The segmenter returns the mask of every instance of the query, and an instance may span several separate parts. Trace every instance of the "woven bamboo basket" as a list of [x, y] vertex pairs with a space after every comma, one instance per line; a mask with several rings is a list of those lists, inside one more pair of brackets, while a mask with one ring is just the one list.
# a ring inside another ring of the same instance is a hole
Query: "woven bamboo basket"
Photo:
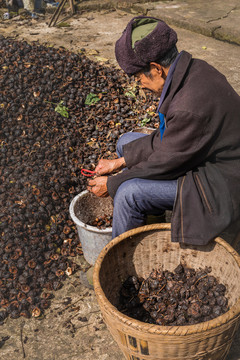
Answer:
[[[96, 296], [106, 325], [122, 351], [126, 359], [131, 360], [221, 360], [226, 359], [235, 333], [239, 325], [240, 319], [240, 256], [230, 245], [220, 238], [216, 238], [213, 242], [204, 247], [198, 246], [181, 245], [177, 243], [172, 243], [170, 238], [171, 234], [170, 224], [153, 224], [128, 231], [112, 240], [101, 252], [95, 264], [93, 279]], [[229, 302], [230, 310], [224, 314], [210, 321], [188, 326], [162, 326], [147, 324], [129, 317], [123, 314], [117, 310], [119, 291], [122, 284], [129, 275], [148, 277], [152, 269], [161, 267], [173, 271], [180, 263], [196, 269], [212, 266], [212, 274], [227, 287], [227, 295]]]

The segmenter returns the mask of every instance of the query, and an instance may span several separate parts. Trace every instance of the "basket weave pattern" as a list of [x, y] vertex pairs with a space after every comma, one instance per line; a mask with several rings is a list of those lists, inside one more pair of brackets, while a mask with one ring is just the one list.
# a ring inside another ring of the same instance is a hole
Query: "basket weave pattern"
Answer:
[[[234, 249], [223, 240], [217, 237], [214, 242], [203, 247], [182, 245], [171, 242], [170, 224], [153, 224], [126, 232], [113, 240], [103, 249], [95, 265], [93, 280], [96, 295], [105, 323], [125, 356], [129, 360], [186, 360], [225, 360], [228, 353], [235, 333], [240, 323], [240, 257]], [[222, 283], [226, 284], [230, 308], [229, 312], [210, 321], [188, 326], [161, 326], [144, 323], [133, 319], [123, 314], [116, 309], [118, 302], [119, 291], [123, 281], [130, 275], [136, 275], [146, 278], [153, 268], [161, 268], [173, 271], [179, 262], [196, 269], [211, 266], [213, 275]]]

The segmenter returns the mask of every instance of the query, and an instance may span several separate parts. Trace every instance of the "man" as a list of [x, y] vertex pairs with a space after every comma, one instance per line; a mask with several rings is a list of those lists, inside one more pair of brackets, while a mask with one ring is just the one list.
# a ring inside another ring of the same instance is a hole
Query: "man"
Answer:
[[177, 35], [167, 24], [156, 18], [140, 16], [132, 19], [116, 44], [116, 58], [121, 68], [129, 75], [135, 75], [139, 80], [143, 88], [149, 89], [161, 97], [158, 108], [161, 126], [150, 135], [131, 133], [125, 134], [119, 139], [117, 147], [118, 160], [101, 160], [95, 169], [99, 177], [89, 181], [88, 189], [98, 196], [109, 196], [114, 197], [113, 238], [127, 230], [143, 225], [147, 214], [158, 214], [167, 209], [173, 209], [172, 222], [172, 241], [190, 244], [206, 244], [240, 217], [240, 98], [221, 73], [204, 61], [192, 58], [190, 54], [184, 51], [179, 54], [176, 47]]

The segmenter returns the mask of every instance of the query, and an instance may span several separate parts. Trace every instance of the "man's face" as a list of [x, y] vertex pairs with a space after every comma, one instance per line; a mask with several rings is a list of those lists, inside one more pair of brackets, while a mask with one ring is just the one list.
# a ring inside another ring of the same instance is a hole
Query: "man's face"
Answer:
[[140, 72], [136, 74], [136, 78], [140, 83], [142, 88], [148, 89], [153, 92], [158, 96], [161, 96], [165, 81], [165, 73], [164, 73], [162, 68], [159, 64], [151, 63], [150, 66], [150, 71], [147, 75], [143, 73], [143, 71]]

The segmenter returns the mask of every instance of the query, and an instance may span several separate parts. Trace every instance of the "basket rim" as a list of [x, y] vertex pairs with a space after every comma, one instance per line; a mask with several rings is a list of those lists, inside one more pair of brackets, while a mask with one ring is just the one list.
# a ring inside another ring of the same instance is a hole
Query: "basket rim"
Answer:
[[[228, 322], [232, 321], [236, 318], [240, 318], [240, 296], [236, 303], [224, 314], [212, 320], [193, 325], [177, 326], [164, 326], [146, 323], [134, 319], [122, 313], [114, 306], [110, 302], [105, 295], [100, 284], [99, 273], [105, 256], [110, 250], [112, 248], [128, 237], [144, 232], [155, 230], [171, 231], [171, 224], [167, 223], [159, 224], [155, 224], [147, 225], [130, 230], [120, 235], [109, 242], [100, 253], [94, 265], [93, 280], [94, 289], [98, 302], [101, 301], [104, 307], [108, 309], [108, 313], [116, 317], [122, 323], [132, 327], [135, 330], [141, 330], [152, 334], [171, 335], [176, 335], [174, 336], [195, 334], [204, 332], [208, 330], [212, 330]], [[214, 241], [227, 250], [234, 259], [240, 268], [240, 256], [226, 241], [219, 237], [215, 237]]]

